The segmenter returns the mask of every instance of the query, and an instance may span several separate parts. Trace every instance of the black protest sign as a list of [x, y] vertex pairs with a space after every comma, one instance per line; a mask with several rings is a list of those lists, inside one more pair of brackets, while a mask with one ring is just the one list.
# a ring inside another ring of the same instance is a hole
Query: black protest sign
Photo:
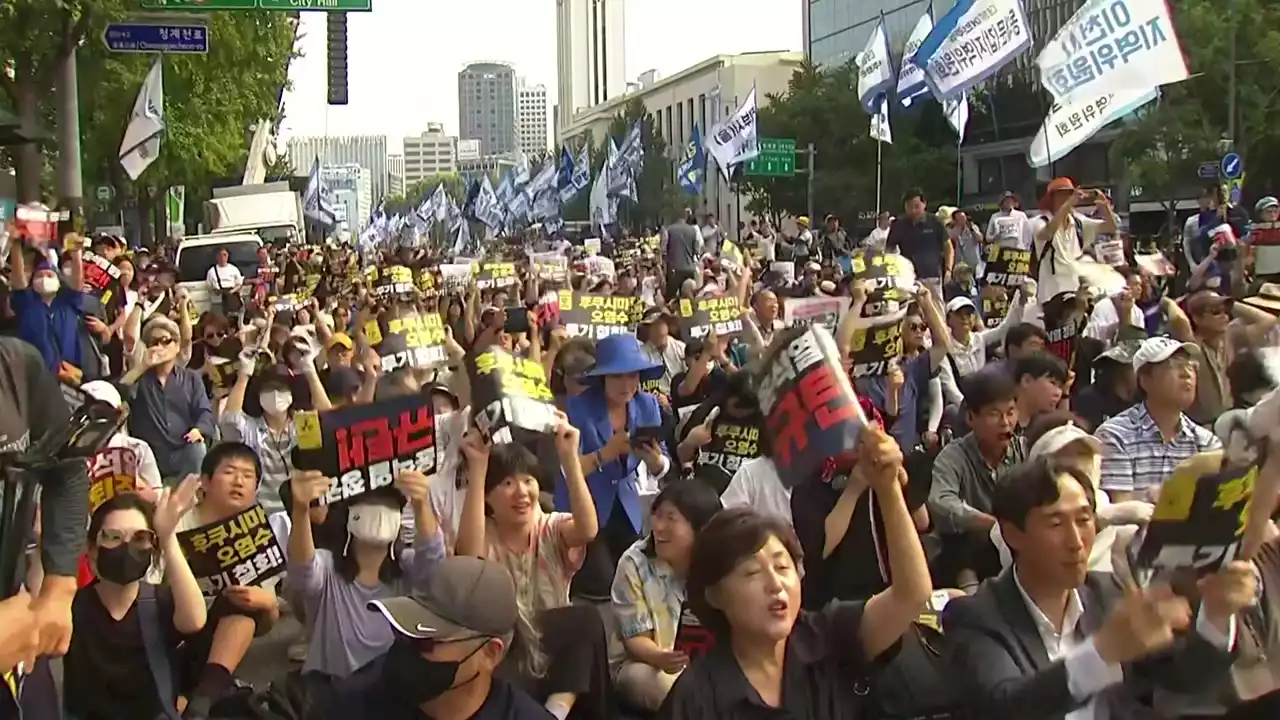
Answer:
[[903, 352], [902, 329], [902, 322], [894, 322], [880, 327], [860, 328], [854, 331], [852, 343], [852, 364], [851, 375], [855, 377], [887, 375], [892, 362], [900, 358]]
[[1076, 310], [1075, 294], [1060, 294], [1044, 304], [1044, 327], [1046, 334], [1046, 350], [1060, 358], [1070, 366], [1073, 362], [1078, 340], [1078, 334], [1083, 318]]
[[633, 309], [638, 302], [638, 298], [585, 293], [567, 290], [558, 292], [559, 308], [559, 321], [570, 337], [585, 337], [596, 340], [617, 334], [628, 334], [634, 332]]
[[1182, 463], [1163, 484], [1151, 520], [1143, 532], [1134, 561], [1134, 569], [1151, 575], [1190, 570], [1199, 575], [1211, 573], [1235, 559], [1239, 552], [1250, 502], [1259, 471], [1258, 466], [1224, 468], [1205, 474], [1204, 466], [1216, 467], [1220, 462], [1221, 453], [1207, 453]]
[[866, 421], [848, 377], [841, 368], [839, 351], [830, 333], [818, 326], [802, 331], [789, 328], [764, 359], [758, 394], [761, 409], [765, 417], [764, 432], [769, 434], [773, 460], [784, 483], [790, 486], [816, 476], [827, 460], [855, 451]]
[[754, 425], [737, 423], [721, 415], [713, 423], [711, 440], [701, 448], [695, 464], [698, 468], [713, 466], [722, 470], [731, 478], [738, 470], [744, 461], [759, 457], [760, 453], [759, 444], [761, 428]]
[[984, 285], [994, 285], [1011, 289], [1016, 289], [1021, 287], [1030, 271], [1031, 251], [993, 245], [987, 248], [982, 280]]
[[516, 273], [516, 267], [514, 263], [508, 262], [491, 262], [482, 264], [479, 271], [475, 276], [476, 287], [480, 290], [488, 290], [505, 288], [518, 285], [519, 279]]
[[403, 296], [412, 294], [415, 288], [412, 269], [402, 265], [396, 265], [384, 269], [370, 268], [374, 271], [372, 281], [372, 293], [374, 297], [382, 299]]
[[999, 327], [1010, 310], [1010, 305], [1008, 292], [1000, 288], [989, 290], [983, 290], [981, 297], [981, 312], [983, 325], [987, 329], [993, 329]]
[[177, 540], [205, 597], [214, 597], [230, 586], [260, 586], [266, 581], [284, 572], [285, 558], [278, 541], [267, 520], [265, 512], [259, 504], [255, 505], [229, 518], [176, 534]]
[[325, 411], [305, 411], [294, 414], [298, 442], [293, 464], [299, 469], [320, 471], [330, 478], [330, 488], [322, 503], [346, 501], [368, 492], [392, 486], [396, 476], [401, 470], [415, 470], [427, 475], [434, 473], [437, 465], [436, 431], [434, 410], [429, 398], [415, 394], [389, 398], [369, 404], [348, 405]]
[[427, 267], [422, 267], [417, 271], [416, 280], [418, 289], [425, 294], [430, 295], [437, 293], [437, 284], [434, 269]]
[[399, 317], [385, 320], [385, 327], [378, 321], [368, 321], [364, 329], [367, 342], [377, 353], [380, 359], [382, 372], [388, 373], [402, 367], [417, 368], [438, 367], [447, 363], [448, 357], [445, 349], [446, 335], [441, 317], [435, 313], [422, 314], [410, 313]]
[[854, 253], [851, 259], [851, 270], [855, 280], [865, 282], [869, 285], [867, 299], [863, 309], [863, 315], [869, 317], [900, 317], [905, 311], [916, 285], [916, 277], [913, 264], [902, 255], [864, 248]]
[[737, 336], [743, 331], [742, 312], [737, 296], [722, 296], [692, 299], [684, 298], [678, 302], [677, 314], [682, 331], [687, 338], [701, 339], [714, 332], [720, 340]]
[[686, 603], [682, 607], [674, 644], [674, 651], [683, 653], [692, 660], [706, 655], [715, 645], [715, 637], [711, 631], [703, 626]]
[[89, 513], [93, 512], [105, 502], [122, 493], [134, 492], [137, 488], [138, 459], [136, 453], [131, 449], [123, 447], [109, 447], [98, 450], [89, 461]]
[[510, 443], [525, 433], [548, 433], [553, 431], [557, 424], [552, 394], [547, 385], [542, 365], [529, 359], [516, 357], [494, 345], [475, 356], [471, 364], [472, 378], [472, 394], [475, 406], [473, 416], [480, 431], [491, 443]]

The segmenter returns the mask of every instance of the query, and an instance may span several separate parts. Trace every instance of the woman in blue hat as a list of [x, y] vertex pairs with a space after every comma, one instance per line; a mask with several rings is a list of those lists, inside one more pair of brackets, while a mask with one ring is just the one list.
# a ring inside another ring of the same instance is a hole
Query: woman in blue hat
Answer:
[[[658, 479], [667, 472], [671, 464], [663, 448], [661, 411], [655, 395], [639, 391], [641, 383], [661, 377], [664, 367], [646, 358], [636, 337], [629, 334], [618, 334], [597, 341], [594, 367], [580, 378], [588, 389], [568, 400], [567, 413], [570, 422], [581, 431], [582, 468], [595, 505], [601, 531], [589, 550], [587, 560], [575, 583], [575, 595], [607, 598], [617, 559], [639, 538], [643, 514], [639, 491], [641, 477]], [[567, 510], [570, 506], [567, 491], [562, 482], [555, 489], [556, 510]]]

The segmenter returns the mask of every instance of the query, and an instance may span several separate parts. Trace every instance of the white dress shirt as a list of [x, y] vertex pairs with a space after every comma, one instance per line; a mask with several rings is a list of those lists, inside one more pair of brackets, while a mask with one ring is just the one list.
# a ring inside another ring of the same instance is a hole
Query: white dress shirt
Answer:
[[242, 274], [235, 265], [229, 263], [224, 266], [215, 265], [209, 269], [206, 278], [207, 284], [215, 291], [229, 291], [238, 288], [243, 282]]

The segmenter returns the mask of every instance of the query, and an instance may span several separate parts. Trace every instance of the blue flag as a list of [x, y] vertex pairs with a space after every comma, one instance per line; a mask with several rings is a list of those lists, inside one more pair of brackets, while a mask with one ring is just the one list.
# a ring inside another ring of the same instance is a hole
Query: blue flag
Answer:
[[693, 125], [691, 141], [686, 146], [683, 158], [677, 169], [678, 179], [681, 186], [687, 193], [695, 195], [701, 194], [705, 179], [706, 157], [698, 124]]

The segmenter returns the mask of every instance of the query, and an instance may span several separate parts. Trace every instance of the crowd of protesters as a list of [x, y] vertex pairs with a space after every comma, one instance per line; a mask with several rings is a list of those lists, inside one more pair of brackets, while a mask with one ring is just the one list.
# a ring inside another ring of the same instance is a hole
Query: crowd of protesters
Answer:
[[[652, 240], [625, 237], [602, 244], [603, 264], [580, 244], [523, 239], [487, 249], [516, 268], [509, 283], [450, 280], [440, 269], [453, 261], [423, 248], [263, 247], [255, 266], [234, 266], [222, 251], [204, 281], [215, 304], [198, 310], [179, 284], [171, 247], [130, 251], [116, 239], [67, 237], [55, 254], [11, 242], [0, 398], [33, 438], [70, 416], [68, 392], [127, 411], [127, 423], [109, 443], [137, 456], [136, 485], [88, 510], [84, 472], [46, 481], [42, 521], [32, 536], [23, 591], [0, 605], [0, 661], [11, 691], [0, 717], [50, 717], [102, 720], [146, 718], [657, 718], [684, 720], [768, 718], [1275, 718], [1280, 711], [1280, 534], [1269, 523], [1263, 542], [1190, 579], [1148, 581], [1134, 558], [1171, 476], [1254, 464], [1259, 485], [1280, 471], [1251, 415], [1276, 387], [1267, 350], [1277, 345], [1280, 287], [1267, 285], [1272, 248], [1264, 241], [1280, 202], [1260, 200], [1257, 223], [1210, 191], [1185, 232], [1190, 292], [1175, 300], [1163, 266], [1124, 248], [1120, 262], [1102, 262], [1099, 246], [1124, 234], [1105, 196], [1056, 178], [1031, 210], [1009, 192], [984, 229], [961, 209], [935, 208], [916, 190], [860, 240], [829, 216], [819, 230], [800, 217], [792, 235], [753, 220], [734, 235], [686, 210]], [[815, 477], [783, 477], [759, 388], [772, 354], [795, 338], [793, 310], [814, 297], [835, 300], [828, 326], [866, 425], [856, 449], [831, 459]], [[297, 466], [303, 416], [416, 395], [435, 417], [434, 471], [399, 466], [390, 485], [330, 503], [334, 478]], [[233, 584], [212, 595], [200, 584], [178, 535], [244, 514], [259, 505], [287, 559], [287, 572], [260, 584]], [[537, 439], [498, 443], [477, 408], [476, 357], [495, 347], [542, 368], [556, 409], [549, 430]], [[442, 363], [389, 367], [376, 347], [391, 320], [437, 315], [444, 330]], [[294, 668], [264, 689], [245, 686], [236, 674], [254, 640], [272, 629], [287, 612], [303, 626], [288, 653]], [[630, 332], [570, 335], [554, 299], [569, 293], [631, 298]], [[906, 258], [913, 274], [897, 312], [884, 311], [883, 279], [866, 275], [873, 256]], [[732, 298], [728, 331], [690, 333], [688, 307], [705, 298]], [[396, 264], [425, 279], [392, 294], [376, 293], [370, 277]], [[1026, 270], [996, 279], [1002, 249], [1028, 253]], [[87, 282], [85, 252], [117, 269], [102, 283]], [[528, 257], [561, 253], [564, 273], [544, 276]], [[61, 699], [47, 677], [47, 659], [62, 656]]]

